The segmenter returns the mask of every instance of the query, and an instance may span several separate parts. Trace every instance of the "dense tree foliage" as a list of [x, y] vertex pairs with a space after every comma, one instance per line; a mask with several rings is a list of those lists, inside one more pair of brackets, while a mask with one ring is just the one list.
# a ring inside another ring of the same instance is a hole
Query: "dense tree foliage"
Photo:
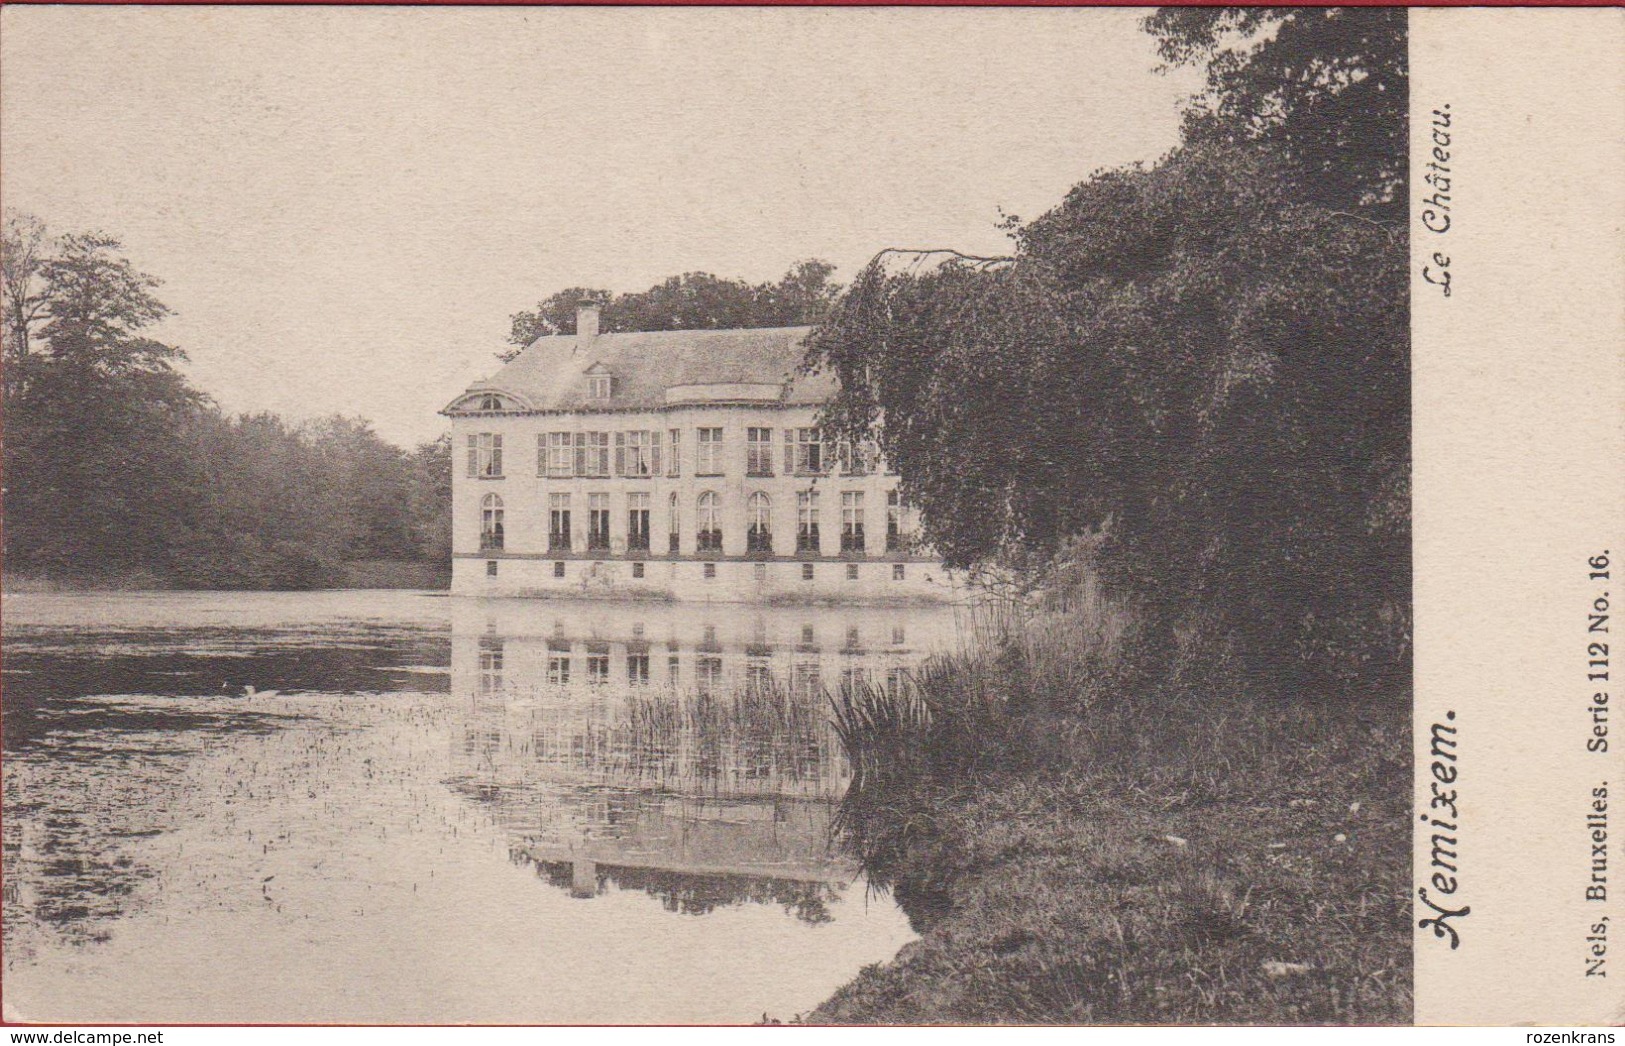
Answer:
[[[1016, 254], [998, 263], [951, 259], [933, 268], [888, 269], [883, 257], [861, 273], [811, 339], [807, 365], [832, 369], [842, 388], [826, 419], [843, 436], [873, 433], [901, 474], [904, 494], [920, 508], [924, 535], [957, 567], [1041, 563], [1082, 535], [1100, 535], [1097, 565], [1120, 593], [1144, 608], [1151, 650], [1174, 660], [1173, 634], [1199, 634], [1258, 674], [1288, 686], [1369, 683], [1406, 670], [1409, 619], [1409, 328], [1404, 236], [1306, 186], [1297, 143], [1265, 134], [1237, 140], [1198, 134], [1158, 166], [1102, 172], [1074, 188], [1057, 208], [1015, 231]], [[1315, 122], [1300, 109], [1284, 115], [1307, 129]], [[1223, 82], [1246, 77], [1225, 63]], [[1277, 41], [1297, 22], [1282, 16]]]
[[1144, 20], [1145, 29], [1156, 37], [1161, 57], [1172, 65], [1206, 65], [1207, 88], [1186, 107], [1185, 134], [1188, 142], [1267, 143], [1299, 196], [1332, 208], [1359, 211], [1389, 221], [1403, 222], [1408, 133], [1407, 10], [1400, 8], [1169, 7], [1160, 9]]
[[510, 343], [522, 347], [544, 334], [574, 334], [577, 304], [586, 298], [602, 302], [601, 331], [612, 332], [698, 329], [729, 329], [792, 326], [814, 323], [825, 314], [838, 289], [830, 280], [834, 267], [820, 260], [801, 260], [778, 281], [758, 284], [721, 278], [705, 273], [689, 273], [671, 277], [645, 291], [616, 295], [601, 289], [575, 287], [557, 292], [540, 302], [535, 310], [513, 315]]
[[380, 439], [364, 421], [337, 417], [293, 427], [271, 414], [227, 418], [174, 369], [183, 353], [145, 334], [168, 310], [154, 294], [160, 281], [135, 269], [112, 237], [72, 234], [54, 240], [36, 219], [11, 214], [5, 224], [5, 465], [6, 568], [76, 582], [142, 578], [158, 583], [213, 587], [313, 587], [341, 583], [347, 561], [386, 559], [449, 562], [449, 452], [444, 440], [408, 454]]

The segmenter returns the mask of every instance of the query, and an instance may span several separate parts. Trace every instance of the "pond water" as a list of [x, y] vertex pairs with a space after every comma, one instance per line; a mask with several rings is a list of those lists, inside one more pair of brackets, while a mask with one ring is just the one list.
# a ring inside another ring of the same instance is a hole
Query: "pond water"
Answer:
[[824, 690], [864, 677], [881, 685], [959, 639], [953, 609], [807, 608], [458, 599], [413, 592], [21, 594], [4, 598], [3, 929], [6, 1018], [44, 1021], [265, 1022], [736, 1023], [808, 1011], [867, 964], [889, 959], [913, 934], [892, 900], [869, 889], [829, 832], [849, 772], [827, 717]]

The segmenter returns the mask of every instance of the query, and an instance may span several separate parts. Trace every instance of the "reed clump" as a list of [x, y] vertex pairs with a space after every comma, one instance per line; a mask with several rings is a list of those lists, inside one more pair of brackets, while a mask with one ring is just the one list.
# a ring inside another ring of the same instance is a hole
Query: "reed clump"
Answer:
[[831, 696], [834, 725], [854, 769], [837, 827], [875, 885], [890, 888], [923, 938], [890, 963], [869, 968], [807, 1018], [816, 1022], [893, 1023], [1405, 1023], [1410, 1018], [1408, 903], [1409, 694], [1327, 695], [1274, 690], [1241, 672], [1223, 643], [1196, 625], [1159, 635], [1134, 607], [1107, 598], [1084, 565], [1061, 571], [1045, 590], [984, 603], [967, 650], [927, 662], [893, 687], [850, 686]]

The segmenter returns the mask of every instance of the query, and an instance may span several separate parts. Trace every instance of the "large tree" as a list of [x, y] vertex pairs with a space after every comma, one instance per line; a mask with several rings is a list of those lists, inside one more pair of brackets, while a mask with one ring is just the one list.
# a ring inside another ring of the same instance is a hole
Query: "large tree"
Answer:
[[6, 362], [23, 364], [22, 380], [11, 386], [6, 411], [5, 473], [8, 552], [23, 564], [44, 569], [116, 571], [160, 566], [168, 550], [190, 541], [198, 526], [200, 478], [179, 434], [206, 402], [171, 366], [184, 357], [179, 349], [148, 337], [144, 331], [168, 312], [152, 292], [160, 281], [133, 268], [116, 239], [94, 233], [62, 236], [53, 253], [35, 260], [28, 332], [12, 329], [15, 355]]
[[1300, 195], [1329, 207], [1360, 212], [1382, 221], [1404, 222], [1408, 124], [1407, 11], [1403, 8], [1168, 7], [1143, 20], [1168, 64], [1204, 66], [1207, 86], [1186, 108], [1185, 135], [1187, 142], [1269, 142]]
[[33, 363], [34, 332], [46, 314], [46, 298], [43, 292], [41, 271], [50, 251], [50, 241], [44, 223], [34, 216], [9, 210], [4, 215], [3, 231], [0, 235], [0, 309], [4, 313], [0, 334], [3, 339], [4, 403], [8, 405], [24, 387]]
[[1015, 230], [1015, 255], [891, 269], [884, 255], [860, 274], [810, 340], [807, 366], [832, 370], [841, 386], [825, 420], [843, 438], [874, 433], [920, 512], [924, 536], [956, 567], [1043, 562], [1080, 535], [1099, 535], [1098, 566], [1121, 594], [1141, 607], [1152, 649], [1171, 656], [1174, 635], [1203, 635], [1279, 686], [1401, 682], [1409, 653], [1409, 343], [1404, 233], [1387, 212], [1402, 206], [1405, 84], [1403, 12], [1178, 10], [1148, 19], [1169, 61], [1207, 61], [1210, 90], [1192, 104], [1184, 145], [1158, 165], [1103, 172], [1076, 186], [1056, 209]]

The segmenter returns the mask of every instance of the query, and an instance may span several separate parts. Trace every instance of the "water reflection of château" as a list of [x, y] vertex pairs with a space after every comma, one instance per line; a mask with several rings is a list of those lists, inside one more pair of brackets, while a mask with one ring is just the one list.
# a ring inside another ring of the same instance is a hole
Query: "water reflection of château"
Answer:
[[955, 646], [958, 626], [955, 607], [768, 607], [740, 604], [618, 603], [521, 600], [457, 601], [453, 611], [452, 689], [466, 718], [454, 755], [459, 788], [491, 808], [512, 837], [514, 858], [536, 865], [540, 877], [579, 896], [593, 896], [610, 887], [648, 891], [671, 910], [697, 914], [745, 902], [776, 903], [808, 922], [829, 919], [827, 905], [853, 877], [856, 867], [829, 838], [833, 814], [850, 772], [829, 718], [827, 692], [860, 682], [891, 687], [928, 656]]

